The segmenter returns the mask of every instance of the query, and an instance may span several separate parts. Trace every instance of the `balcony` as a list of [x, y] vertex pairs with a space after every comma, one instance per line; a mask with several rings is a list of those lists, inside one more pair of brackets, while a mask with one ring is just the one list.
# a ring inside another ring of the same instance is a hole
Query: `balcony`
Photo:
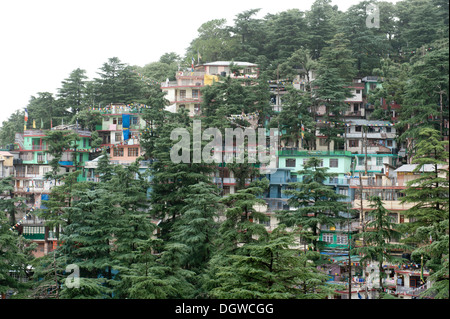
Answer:
[[163, 83], [161, 83], [161, 88], [181, 87], [200, 87], [204, 86], [204, 81], [201, 79], [184, 80], [180, 79], [179, 81], [171, 81]]
[[188, 70], [186, 71], [179, 71], [176, 76], [177, 78], [180, 77], [204, 77], [206, 73], [201, 71], [192, 71]]
[[32, 145], [32, 146], [31, 150], [40, 151], [44, 151], [48, 150], [48, 146], [46, 145]]
[[300, 151], [294, 148], [295, 149], [284, 149], [280, 151], [276, 152], [278, 156], [352, 156], [352, 153], [349, 151], [338, 151], [340, 150], [334, 151]]
[[360, 182], [359, 178], [355, 178], [349, 179], [349, 184], [352, 186], [360, 186], [362, 181], [362, 186], [368, 186], [387, 187], [398, 186], [397, 179], [393, 178], [388, 178], [378, 179], [374, 177], [363, 177]]
[[429, 282], [428, 282], [423, 285], [419, 287], [408, 287], [398, 286], [396, 287], [396, 291], [395, 293], [399, 295], [407, 295], [417, 297], [419, 296], [427, 290], [430, 286]]
[[287, 202], [287, 199], [275, 198], [264, 198], [265, 202], [266, 200], [267, 207], [267, 211], [270, 212], [276, 211], [279, 210], [288, 210], [289, 208], [289, 206]]

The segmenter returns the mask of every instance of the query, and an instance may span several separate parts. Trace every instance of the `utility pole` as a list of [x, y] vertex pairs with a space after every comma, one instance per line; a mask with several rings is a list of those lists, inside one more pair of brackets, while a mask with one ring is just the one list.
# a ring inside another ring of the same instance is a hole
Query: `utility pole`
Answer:
[[443, 91], [440, 84], [438, 87], [439, 89], [440, 90], [434, 93], [438, 93], [440, 97], [440, 131], [442, 139], [443, 140], [444, 140], [443, 129], [443, 121], [444, 123], [443, 114], [443, 94], [445, 94], [445, 93], [444, 89]]
[[367, 144], [368, 144], [367, 140], [367, 136], [368, 126], [365, 126], [365, 137], [364, 141], [365, 147], [365, 153], [364, 151], [365, 157], [365, 176], [368, 176], [368, 172], [367, 149]]
[[347, 219], [348, 241], [348, 255], [349, 271], [348, 286], [349, 284], [348, 299], [351, 300], [352, 292], [351, 278], [352, 278], [351, 255], [350, 250], [351, 252], [351, 246], [350, 227], [350, 213], [348, 207], [348, 203], [347, 206], [347, 215], [348, 221]]

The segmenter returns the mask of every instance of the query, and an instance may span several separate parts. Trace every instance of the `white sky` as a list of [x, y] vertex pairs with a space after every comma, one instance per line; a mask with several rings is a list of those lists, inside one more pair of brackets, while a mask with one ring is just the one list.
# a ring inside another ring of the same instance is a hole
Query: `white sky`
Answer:
[[[158, 60], [162, 54], [173, 51], [183, 56], [188, 45], [197, 35], [197, 30], [201, 24], [213, 19], [226, 18], [228, 24], [232, 26], [235, 15], [249, 9], [261, 8], [260, 17], [268, 13], [277, 13], [294, 7], [304, 11], [309, 10], [314, 0], [283, 0], [279, 1], [257, 0], [234, 0], [220, 1], [221, 6], [216, 5], [219, 1], [209, 0], [182, 1], [178, 0], [161, 1], [139, 0], [29, 0], [12, 1], [0, 0], [0, 125], [16, 110], [25, 108], [32, 95], [37, 96], [37, 92], [50, 92], [56, 94], [61, 82], [76, 68], [85, 69], [89, 78], [93, 79], [101, 66], [111, 57], [118, 57], [123, 63], [142, 66]], [[360, 0], [333, 0], [331, 4], [336, 4], [343, 11]]]

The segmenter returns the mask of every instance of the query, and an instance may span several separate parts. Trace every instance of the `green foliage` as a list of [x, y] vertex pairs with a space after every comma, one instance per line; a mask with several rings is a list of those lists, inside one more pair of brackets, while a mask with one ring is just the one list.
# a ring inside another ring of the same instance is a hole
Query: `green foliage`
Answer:
[[355, 237], [362, 238], [365, 244], [361, 247], [352, 249], [351, 252], [357, 254], [362, 254], [361, 262], [370, 261], [374, 261], [378, 262], [379, 276], [379, 291], [383, 292], [383, 282], [382, 280], [385, 275], [383, 271], [383, 263], [388, 262], [392, 264], [397, 264], [403, 261], [401, 258], [396, 257], [391, 253], [397, 250], [407, 251], [409, 249], [406, 245], [393, 243], [391, 241], [395, 239], [399, 240], [402, 234], [394, 228], [397, 226], [393, 219], [389, 215], [389, 211], [383, 207], [383, 203], [380, 197], [373, 196], [370, 199], [371, 204], [368, 206], [373, 209], [368, 212], [368, 220], [365, 226], [366, 231], [358, 233]]
[[327, 172], [328, 168], [320, 166], [320, 159], [312, 157], [304, 164], [304, 169], [298, 172], [298, 176], [304, 179], [300, 182], [289, 183], [289, 189], [284, 191], [285, 194], [290, 195], [288, 202], [289, 206], [294, 210], [280, 211], [278, 214], [280, 221], [290, 227], [300, 226], [311, 234], [306, 236], [312, 239], [311, 243], [313, 250], [318, 250], [319, 246], [318, 239], [320, 225], [334, 226], [338, 223], [344, 221], [340, 214], [346, 212], [348, 208], [346, 203], [338, 200], [344, 199], [346, 195], [337, 194], [335, 190], [330, 186], [323, 185], [328, 178], [335, 176]]
[[6, 146], [15, 142], [15, 133], [23, 133], [24, 127], [24, 112], [18, 110], [13, 113], [10, 116], [7, 120], [3, 122], [0, 128], [0, 146]]
[[[449, 267], [448, 263], [449, 249], [448, 245], [449, 241], [449, 199], [448, 195], [449, 183], [448, 169], [444, 169], [441, 165], [448, 165], [448, 153], [445, 147], [449, 141], [441, 141], [441, 134], [436, 130], [424, 127], [420, 132], [413, 163], [417, 164], [415, 172], [422, 172], [420, 177], [407, 183], [406, 196], [402, 199], [402, 203], [410, 203], [414, 205], [405, 212], [405, 216], [414, 220], [402, 226], [401, 230], [409, 235], [403, 240], [409, 243], [413, 243], [417, 245], [412, 254], [423, 256], [427, 266], [433, 270], [433, 275], [428, 279], [437, 282], [428, 293], [436, 294], [435, 298], [448, 298], [448, 279]], [[423, 172], [425, 165], [433, 167], [427, 172]]]
[[5, 295], [9, 292], [18, 293], [25, 291], [29, 288], [27, 284], [23, 282], [20, 278], [24, 279], [26, 281], [31, 275], [28, 266], [32, 259], [31, 252], [36, 248], [36, 244], [31, 244], [30, 241], [26, 240], [10, 229], [10, 225], [5, 213], [0, 210], [0, 295]]
[[225, 255], [219, 253], [211, 262], [211, 269], [215, 273], [210, 275], [208, 284], [212, 286], [210, 293], [213, 298], [238, 299], [309, 299], [313, 298], [322, 299], [333, 292], [324, 283], [329, 278], [324, 274], [319, 272], [310, 261], [307, 254], [291, 248], [295, 244], [292, 232], [286, 230], [284, 226], [280, 226], [268, 234], [250, 243], [246, 243], [234, 253]]
[[72, 114], [74, 115], [78, 113], [86, 107], [85, 95], [86, 93], [86, 82], [87, 80], [86, 71], [79, 68], [75, 69], [77, 70], [72, 71], [68, 78], [61, 82], [62, 85], [58, 92], [58, 96], [63, 102], [64, 106], [66, 110], [70, 109]]

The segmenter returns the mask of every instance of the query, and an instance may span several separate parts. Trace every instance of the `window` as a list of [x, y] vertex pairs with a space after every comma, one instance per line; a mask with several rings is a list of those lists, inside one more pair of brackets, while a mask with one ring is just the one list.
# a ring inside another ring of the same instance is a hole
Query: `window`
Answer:
[[186, 90], [180, 90], [180, 99], [185, 99], [186, 97]]
[[87, 138], [83, 138], [83, 148], [86, 148], [87, 144]]
[[218, 74], [218, 67], [216, 66], [210, 66], [209, 69], [209, 74], [214, 75], [214, 74]]
[[328, 233], [324, 233], [322, 236], [322, 240], [325, 242], [329, 243], [333, 243], [333, 234]]
[[19, 158], [25, 161], [28, 161], [33, 160], [33, 153], [29, 152], [25, 153], [23, 153], [19, 155]]
[[132, 148], [128, 148], [128, 157], [137, 157], [139, 155], [138, 152], [138, 148], [134, 147]]
[[138, 123], [138, 117], [132, 117], [131, 119], [132, 125], [137, 125]]
[[193, 89], [192, 92], [192, 98], [197, 99], [199, 96], [199, 90], [195, 89]]
[[39, 166], [35, 165], [29, 165], [31, 166], [27, 166], [27, 174], [39, 174]]
[[37, 161], [39, 162], [43, 162], [44, 160], [44, 154], [40, 153], [38, 153], [37, 156]]
[[359, 145], [359, 141], [357, 140], [349, 140], [349, 147], [358, 147]]
[[113, 124], [117, 124], [117, 118], [113, 118]]
[[263, 221], [264, 220], [259, 220], [259, 224], [265, 225], [266, 226], [270, 226], [270, 216], [267, 220]]
[[44, 181], [42, 180], [35, 180], [34, 182], [34, 186], [37, 188], [43, 188], [44, 186]]
[[391, 127], [386, 127], [386, 131], [387, 133], [391, 133], [392, 130]]
[[327, 139], [323, 138], [320, 138], [319, 141], [319, 145], [322, 146], [327, 146]]
[[330, 159], [330, 162], [329, 167], [338, 167], [339, 160], [337, 159]]
[[387, 145], [388, 147], [392, 147], [393, 145], [393, 141], [391, 140], [387, 140]]
[[361, 132], [362, 130], [362, 126], [355, 126], [355, 131], [357, 132]]
[[356, 90], [356, 94], [360, 94], [361, 92], [361, 90]]
[[382, 166], [383, 164], [383, 157], [377, 157], [376, 160], [376, 166]]
[[348, 242], [348, 236], [346, 235], [337, 235], [336, 238], [336, 242], [337, 244], [341, 244], [346, 245]]
[[114, 156], [120, 157], [124, 156], [124, 148], [114, 148], [114, 153], [113, 151]]
[[122, 117], [119, 117], [117, 120], [117, 124], [120, 125], [122, 125]]
[[358, 165], [364, 165], [365, 163], [365, 158], [363, 157], [358, 157]]
[[41, 226], [24, 226], [23, 229], [23, 233], [26, 234], [44, 234], [45, 232], [45, 228]]
[[296, 165], [296, 160], [294, 159], [286, 159], [286, 167], [295, 167]]
[[115, 135], [115, 141], [117, 142], [121, 142], [122, 140], [122, 132], [116, 132]]

